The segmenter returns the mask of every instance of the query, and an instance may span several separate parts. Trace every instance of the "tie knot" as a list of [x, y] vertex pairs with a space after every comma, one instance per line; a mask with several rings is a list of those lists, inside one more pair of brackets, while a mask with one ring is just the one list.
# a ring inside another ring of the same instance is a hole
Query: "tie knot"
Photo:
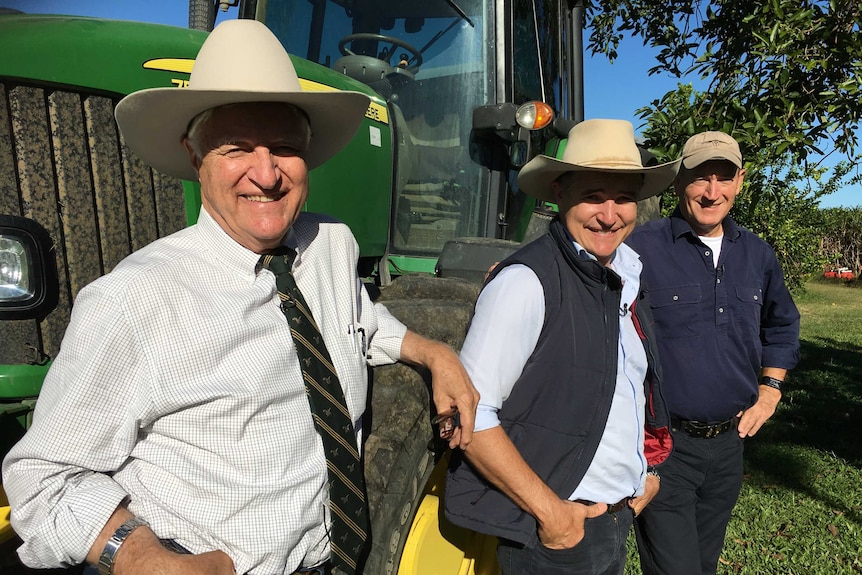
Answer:
[[286, 246], [281, 246], [269, 254], [265, 254], [261, 257], [259, 262], [261, 266], [270, 270], [277, 276], [281, 274], [291, 272], [292, 266], [296, 256], [296, 251]]

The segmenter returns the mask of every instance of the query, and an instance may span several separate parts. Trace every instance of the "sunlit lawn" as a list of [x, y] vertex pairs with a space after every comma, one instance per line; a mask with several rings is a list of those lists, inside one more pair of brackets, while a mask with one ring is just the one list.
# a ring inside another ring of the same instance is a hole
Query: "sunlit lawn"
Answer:
[[[788, 388], [776, 414], [757, 436], [746, 441], [745, 484], [731, 521], [718, 570], [719, 574], [833, 575], [862, 573], [862, 288], [851, 288], [839, 283], [811, 281], [804, 294], [794, 297], [802, 315], [802, 361], [788, 378]], [[633, 575], [641, 573], [632, 537], [627, 572]]]

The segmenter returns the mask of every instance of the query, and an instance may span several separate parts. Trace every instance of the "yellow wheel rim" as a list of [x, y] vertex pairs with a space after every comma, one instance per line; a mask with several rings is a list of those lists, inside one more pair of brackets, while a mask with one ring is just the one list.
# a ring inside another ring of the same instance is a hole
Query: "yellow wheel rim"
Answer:
[[453, 525], [445, 519], [440, 508], [440, 501], [445, 483], [445, 472], [448, 465], [448, 453], [437, 465], [431, 475], [416, 513], [403, 549], [398, 571], [398, 575], [499, 575], [500, 571], [496, 559], [496, 538], [473, 532]]
[[11, 509], [8, 503], [8, 500], [1, 484], [0, 486], [0, 544], [4, 543], [12, 539], [15, 535], [11, 525]]

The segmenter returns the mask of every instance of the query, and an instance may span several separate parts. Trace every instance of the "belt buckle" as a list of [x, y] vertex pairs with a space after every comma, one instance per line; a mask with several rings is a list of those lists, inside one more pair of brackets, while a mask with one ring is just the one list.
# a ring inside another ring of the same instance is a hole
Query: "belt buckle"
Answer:
[[708, 425], [707, 436], [709, 438], [713, 438], [725, 432], [730, 431], [733, 427], [733, 421], [735, 420], [731, 419], [726, 421], [712, 425]]
[[684, 432], [694, 437], [701, 437], [710, 438], [714, 427], [706, 423], [702, 423], [697, 421], [684, 421], [681, 426]]
[[632, 497], [626, 497], [616, 503], [612, 504], [608, 504], [607, 514], [615, 514], [629, 507], [628, 503], [631, 501]]

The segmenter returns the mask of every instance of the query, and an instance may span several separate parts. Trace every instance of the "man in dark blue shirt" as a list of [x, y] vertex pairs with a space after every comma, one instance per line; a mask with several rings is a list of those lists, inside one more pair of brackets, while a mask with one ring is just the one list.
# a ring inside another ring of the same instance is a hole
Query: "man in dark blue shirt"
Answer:
[[723, 132], [706, 132], [691, 137], [683, 148], [682, 165], [674, 186], [680, 202], [671, 217], [639, 226], [627, 241], [640, 255], [644, 265], [643, 275], [656, 323], [656, 334], [664, 375], [663, 392], [673, 423], [674, 453], [662, 467], [660, 492], [637, 519], [636, 532], [644, 575], [715, 574], [727, 525], [742, 484], [743, 439], [754, 435], [776, 410], [786, 372], [797, 364], [799, 353], [799, 314], [784, 283], [782, 271], [771, 247], [751, 232], [736, 225], [728, 215], [746, 175], [737, 141]]

